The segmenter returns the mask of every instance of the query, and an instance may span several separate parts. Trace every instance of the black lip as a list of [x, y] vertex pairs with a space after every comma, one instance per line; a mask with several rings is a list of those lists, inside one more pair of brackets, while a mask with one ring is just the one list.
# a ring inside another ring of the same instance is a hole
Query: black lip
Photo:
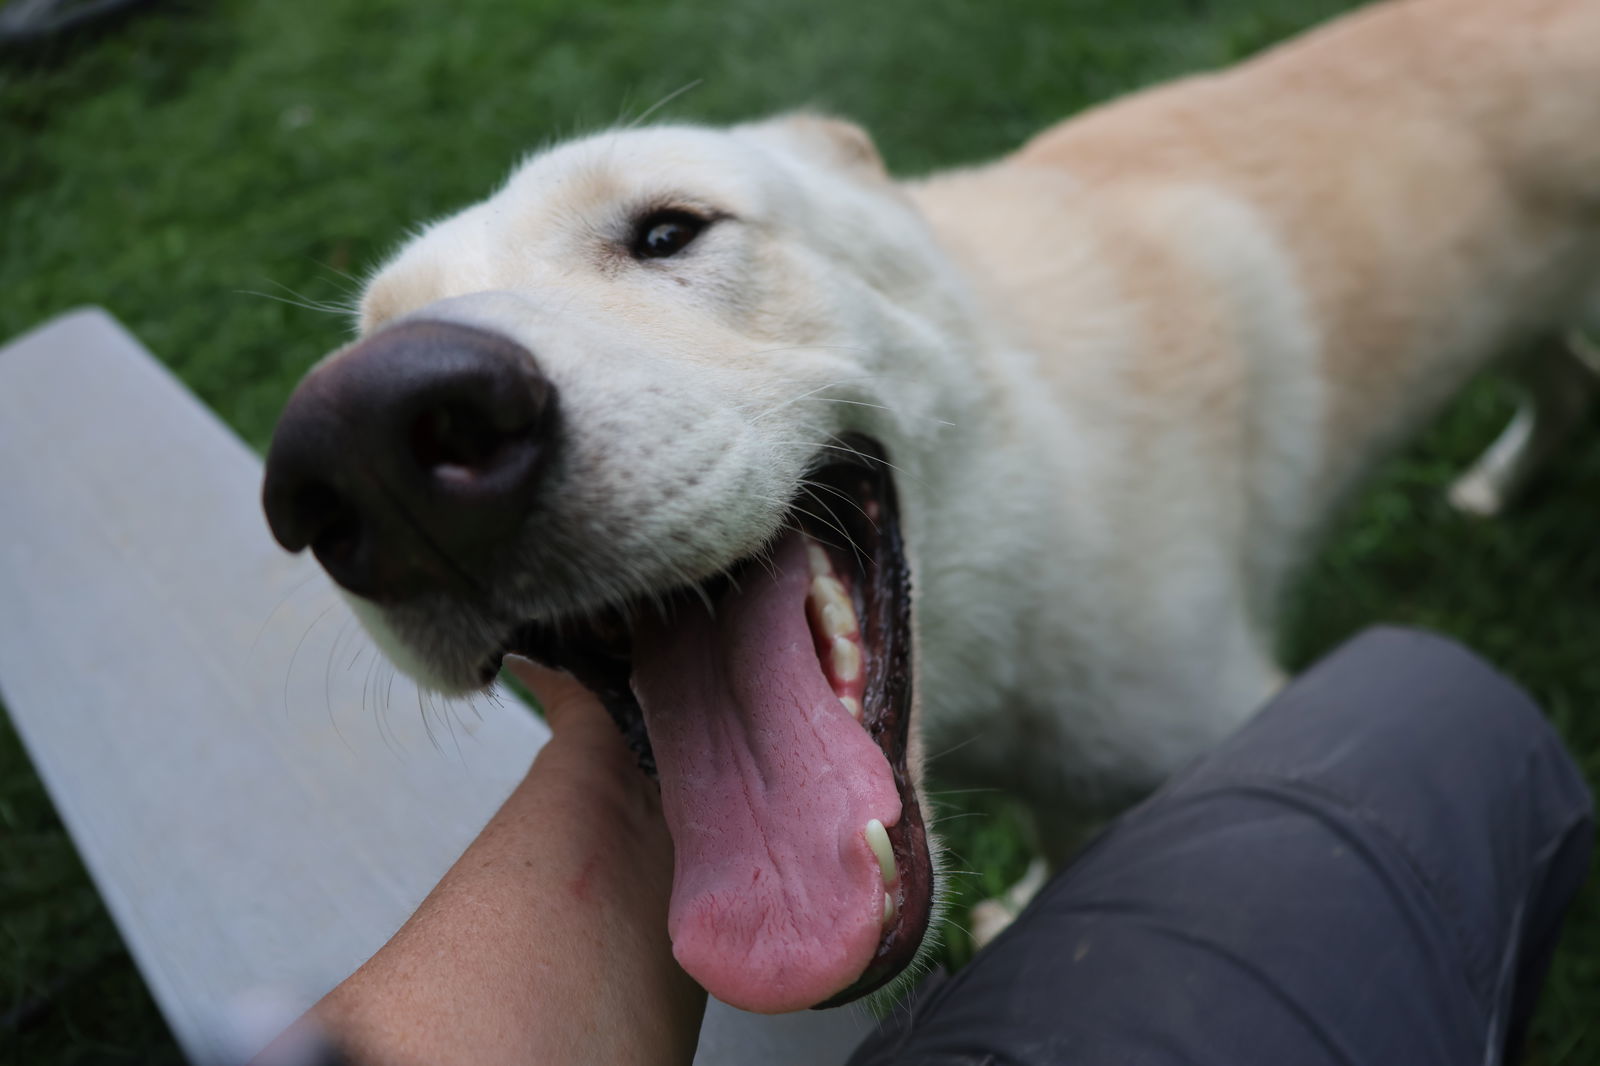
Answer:
[[[865, 437], [847, 436], [836, 445], [850, 459], [828, 464], [806, 480], [813, 488], [792, 518], [816, 540], [833, 547], [837, 562], [849, 561], [862, 579], [857, 584], [858, 605], [868, 655], [863, 724], [887, 760], [903, 805], [900, 820], [887, 830], [897, 865], [896, 917], [858, 981], [814, 1009], [838, 1006], [881, 988], [910, 964], [924, 939], [932, 912], [933, 878], [925, 825], [908, 763], [912, 701], [911, 583], [890, 467], [882, 448]], [[486, 684], [498, 670], [501, 654], [514, 653], [571, 674], [600, 698], [644, 770], [655, 778], [656, 767], [642, 713], [631, 689], [631, 639], [626, 608], [614, 608], [564, 624], [527, 623], [516, 630], [484, 669]], [[747, 559], [696, 590], [681, 590], [681, 596], [715, 595], [730, 574], [751, 561]], [[876, 503], [876, 514], [870, 514], [866, 502]]]
[[486, 684], [498, 673], [502, 653], [518, 654], [547, 666], [568, 672], [600, 699], [642, 768], [653, 780], [658, 774], [641, 710], [631, 688], [631, 635], [624, 611], [612, 608], [579, 624], [561, 625], [530, 623], [519, 628], [485, 668]]
[[925, 938], [932, 911], [934, 881], [925, 825], [908, 763], [912, 707], [911, 582], [890, 466], [879, 447], [863, 438], [844, 442], [865, 460], [857, 476], [867, 482], [862, 496], [880, 503], [878, 516], [855, 515], [847, 520], [841, 507], [832, 509], [851, 534], [852, 540], [872, 562], [871, 580], [863, 583], [862, 612], [864, 643], [870, 650], [864, 724], [889, 763], [902, 804], [901, 819], [887, 830], [897, 865], [897, 919], [879, 943], [874, 958], [855, 983], [814, 1009], [838, 1006], [877, 990], [910, 965]]

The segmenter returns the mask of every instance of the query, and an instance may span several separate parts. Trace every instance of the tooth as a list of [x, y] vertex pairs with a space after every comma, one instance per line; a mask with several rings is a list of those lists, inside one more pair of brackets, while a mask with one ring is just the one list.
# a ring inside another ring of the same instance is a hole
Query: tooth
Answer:
[[840, 697], [841, 703], [854, 719], [860, 722], [862, 710], [859, 700], [848, 696]]
[[879, 819], [871, 819], [865, 826], [864, 835], [880, 866], [883, 882], [886, 887], [893, 884], [896, 877], [896, 866], [892, 848], [885, 828]]
[[834, 577], [825, 575], [814, 578], [808, 593], [817, 606], [825, 634], [831, 637], [856, 632], [858, 627], [854, 607], [843, 585]]
[[848, 606], [851, 602], [841, 582], [831, 574], [822, 574], [814, 576], [809, 590], [810, 594], [820, 605], [837, 604]]
[[882, 924], [887, 926], [893, 919], [896, 912], [896, 907], [892, 894], [885, 892], [884, 896]]
[[824, 634], [832, 638], [855, 634], [858, 628], [856, 618], [849, 606], [835, 603], [827, 603], [821, 609], [821, 623]]
[[814, 541], [806, 540], [806, 552], [811, 573], [817, 577], [832, 574], [832, 565], [824, 549]]
[[846, 683], [856, 681], [860, 676], [862, 663], [860, 648], [855, 642], [843, 636], [835, 636], [832, 643], [831, 654], [834, 679]]

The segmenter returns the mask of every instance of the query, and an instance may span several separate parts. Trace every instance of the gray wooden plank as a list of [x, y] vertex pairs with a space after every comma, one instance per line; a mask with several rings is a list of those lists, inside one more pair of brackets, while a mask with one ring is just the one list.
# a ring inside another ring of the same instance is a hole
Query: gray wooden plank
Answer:
[[[245, 1053], [224, 1022], [236, 1004], [267, 989], [289, 1009], [302, 1010], [373, 952], [408, 915], [520, 778], [547, 732], [510, 697], [436, 706], [381, 661], [320, 569], [272, 544], [258, 509], [259, 460], [108, 315], [93, 308], [64, 316], [0, 350], [0, 688], [20, 735], [175, 1035], [195, 1063], [233, 1062]], [[764, 1020], [713, 1002], [703, 1035], [699, 1066], [839, 1062], [870, 1023], [849, 1009]]]

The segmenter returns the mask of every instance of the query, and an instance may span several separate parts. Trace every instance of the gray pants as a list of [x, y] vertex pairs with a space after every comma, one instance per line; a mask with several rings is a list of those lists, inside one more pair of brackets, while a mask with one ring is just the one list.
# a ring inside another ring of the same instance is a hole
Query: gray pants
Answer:
[[1575, 766], [1528, 696], [1463, 648], [1425, 632], [1380, 628], [1357, 638], [1304, 674], [1233, 738], [1109, 828], [1077, 861], [1052, 880], [1017, 921], [958, 975], [926, 986], [911, 1010], [898, 1012], [850, 1058], [853, 1066], [899, 1063], [1280, 1066], [1457, 1066], [1514, 1059], [1566, 911], [1586, 872], [1593, 830], [1591, 799]]

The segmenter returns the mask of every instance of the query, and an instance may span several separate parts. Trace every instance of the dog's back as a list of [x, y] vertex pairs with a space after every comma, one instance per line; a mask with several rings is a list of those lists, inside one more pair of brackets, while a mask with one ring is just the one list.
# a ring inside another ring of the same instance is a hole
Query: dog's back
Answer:
[[[1600, 310], [1600, 5], [1591, 0], [1406, 0], [1365, 9], [1232, 69], [1178, 81], [1091, 111], [1046, 131], [996, 166], [937, 178], [914, 190], [936, 227], [1003, 315], [1023, 323], [1018, 340], [1043, 355], [1069, 406], [1095, 391], [1086, 362], [1109, 360], [1125, 370], [1117, 382], [1144, 395], [1131, 411], [1145, 437], [1175, 422], [1211, 423], [1210, 442], [1237, 470], [1241, 492], [1311, 529], [1375, 456], [1432, 411], [1489, 358]], [[1276, 588], [1305, 539], [1274, 528], [1266, 535], [1264, 584]]]
[[[1058, 576], [1038, 562], [1039, 579], [1069, 599], [1093, 571], [1103, 594], [1072, 602], [1067, 622], [1040, 638], [1108, 668], [1095, 679], [1039, 686], [1073, 693], [1061, 715], [1087, 720], [1111, 736], [1130, 735], [1139, 751], [1190, 746], [1173, 739], [1197, 720], [1219, 736], [1270, 686], [1276, 602], [1337, 502], [1384, 451], [1416, 428], [1480, 366], [1592, 315], [1600, 279], [1600, 5], [1588, 0], [1403, 0], [1363, 10], [1225, 72], [1182, 80], [1096, 109], [1045, 132], [999, 164], [929, 178], [909, 190], [1022, 358], [990, 375], [1003, 383], [981, 402], [1033, 440], [1028, 492], [1059, 498], [1060, 539], [1076, 553]], [[1189, 717], [1175, 725], [1161, 708], [1181, 704]]]

